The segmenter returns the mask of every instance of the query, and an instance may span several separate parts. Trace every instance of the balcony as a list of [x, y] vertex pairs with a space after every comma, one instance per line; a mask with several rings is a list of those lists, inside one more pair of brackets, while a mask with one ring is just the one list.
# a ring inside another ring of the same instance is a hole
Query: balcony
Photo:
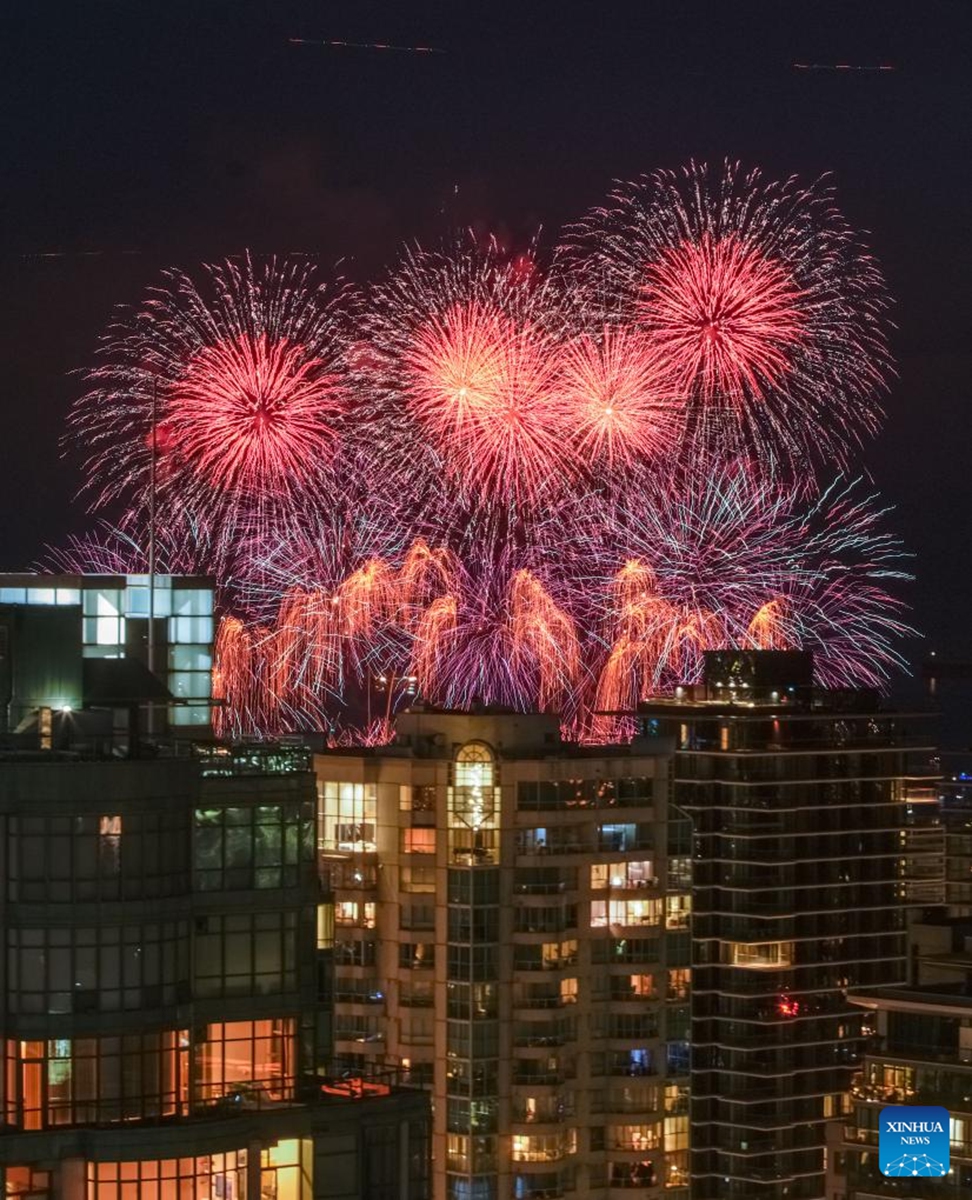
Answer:
[[512, 1074], [512, 1083], [517, 1086], [562, 1086], [571, 1076], [565, 1067], [552, 1070], [538, 1071], [526, 1070], [527, 1064], [514, 1063]]

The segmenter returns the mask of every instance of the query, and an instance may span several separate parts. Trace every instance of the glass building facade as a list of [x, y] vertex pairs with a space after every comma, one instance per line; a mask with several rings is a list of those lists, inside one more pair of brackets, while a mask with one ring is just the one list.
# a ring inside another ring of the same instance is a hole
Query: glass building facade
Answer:
[[[208, 732], [211, 722], [214, 627], [214, 582], [206, 577], [155, 575], [151, 587], [148, 575], [48, 575], [0, 574], [0, 605], [74, 609], [83, 659], [120, 659], [132, 656], [146, 663], [151, 612], [153, 628], [153, 670], [178, 703], [168, 706], [167, 722], [172, 731]], [[56, 705], [62, 697], [49, 698]]]
[[387, 1084], [341, 1079], [332, 1088], [330, 996], [333, 908], [327, 879], [318, 874], [315, 824], [316, 792], [308, 753], [290, 748], [221, 747], [190, 758], [149, 761], [59, 761], [44, 753], [0, 759], [0, 845], [4, 846], [0, 915], [3, 945], [0, 1092], [0, 1162], [6, 1195], [42, 1200], [343, 1200], [350, 1195], [384, 1200], [393, 1177], [404, 1200], [427, 1200], [430, 1136], [426, 1097]]

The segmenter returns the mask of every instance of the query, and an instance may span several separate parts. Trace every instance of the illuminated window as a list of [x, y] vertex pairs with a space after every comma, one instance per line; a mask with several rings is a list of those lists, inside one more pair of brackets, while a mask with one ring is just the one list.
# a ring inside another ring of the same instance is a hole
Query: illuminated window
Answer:
[[788, 942], [775, 942], [758, 944], [744, 943], [729, 943], [730, 961], [733, 966], [757, 969], [766, 969], [792, 966], [793, 956], [793, 944]]
[[336, 925], [360, 925], [366, 928], [374, 928], [375, 922], [375, 902], [339, 901], [334, 907]]
[[642, 1151], [658, 1149], [661, 1144], [660, 1125], [654, 1124], [622, 1125], [611, 1127], [608, 1137], [610, 1149]]
[[666, 897], [666, 927], [670, 929], [683, 929], [688, 927], [688, 922], [691, 909], [691, 898], [689, 894], [675, 895]]
[[663, 901], [659, 898], [654, 899], [591, 901], [590, 927], [661, 925]]
[[188, 1108], [188, 1032], [182, 1029], [111, 1037], [22, 1041], [5, 1041], [5, 1123], [14, 1128], [39, 1129], [71, 1124], [128, 1120], [187, 1114]]
[[335, 934], [335, 917], [333, 904], [325, 903], [317, 905], [317, 950], [333, 949]]
[[666, 1153], [687, 1150], [689, 1146], [689, 1115], [685, 1115], [666, 1116], [664, 1120], [664, 1148]]
[[453, 784], [449, 791], [449, 812], [450, 826], [466, 827], [471, 830], [492, 829], [497, 828], [497, 811], [499, 790], [496, 786], [496, 773], [494, 756], [489, 747], [482, 742], [470, 742], [459, 750], [453, 768]]
[[622, 862], [598, 864], [591, 865], [591, 890], [598, 890], [606, 888], [645, 888], [653, 886], [656, 882], [653, 873], [653, 863], [649, 860], [637, 862]]
[[402, 830], [402, 853], [435, 854], [435, 848], [436, 832], [434, 828], [410, 828]]
[[48, 1200], [52, 1197], [51, 1182], [51, 1173], [47, 1171], [38, 1171], [29, 1166], [7, 1166], [4, 1170], [4, 1193], [7, 1200]]
[[578, 980], [575, 978], [568, 978], [560, 981], [560, 1000], [562, 1004], [569, 1004], [576, 1003], [578, 996]]
[[323, 782], [319, 784], [318, 835], [319, 848], [325, 850], [362, 851], [372, 852], [376, 850], [377, 789], [375, 784]]
[[672, 1000], [683, 1000], [688, 999], [690, 990], [691, 968], [677, 968], [668, 970], [668, 998]]
[[251, 1096], [258, 1102], [261, 1097], [279, 1101], [293, 1098], [295, 1039], [293, 1019], [268, 1020], [213, 1023], [206, 1028], [206, 1040], [194, 1046], [198, 1100], [211, 1103], [228, 1096]]
[[[226, 1200], [241, 1200], [246, 1196], [247, 1158], [246, 1148], [193, 1158], [189, 1157], [172, 1159], [87, 1163], [86, 1200], [190, 1200], [210, 1200], [216, 1196]], [[283, 1194], [263, 1192], [280, 1200], [303, 1200], [301, 1192], [296, 1190], [286, 1198]]]

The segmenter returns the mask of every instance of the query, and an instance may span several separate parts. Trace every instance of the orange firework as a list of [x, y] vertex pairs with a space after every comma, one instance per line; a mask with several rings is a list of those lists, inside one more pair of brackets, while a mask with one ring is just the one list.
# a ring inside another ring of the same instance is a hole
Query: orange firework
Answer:
[[510, 622], [514, 665], [533, 665], [539, 676], [538, 697], [539, 708], [544, 711], [559, 710], [568, 703], [569, 697], [575, 692], [581, 671], [579, 642], [574, 620], [556, 604], [544, 586], [530, 570], [522, 569], [515, 572], [510, 587]]
[[433, 698], [442, 686], [443, 676], [457, 633], [458, 604], [455, 595], [444, 595], [435, 599], [421, 616], [416, 629], [409, 672], [416, 677], [420, 694]]
[[421, 608], [438, 595], [449, 590], [452, 585], [455, 569], [454, 555], [446, 548], [431, 549], [424, 538], [419, 537], [412, 543], [396, 576], [397, 603], [400, 623], [407, 629], [411, 629], [418, 618]]
[[778, 597], [761, 606], [752, 619], [748, 627], [747, 638], [756, 649], [771, 650], [793, 649], [793, 643], [786, 633], [784, 624], [787, 616], [787, 606], [784, 598]]
[[253, 736], [273, 725], [274, 696], [268, 687], [266, 650], [271, 634], [263, 625], [248, 626], [236, 617], [224, 617], [219, 623], [214, 650], [213, 697], [220, 702], [213, 709], [213, 728], [217, 737]]
[[395, 572], [385, 560], [377, 558], [372, 558], [341, 582], [336, 594], [336, 606], [341, 636], [353, 639], [368, 639], [377, 631], [378, 627], [393, 617], [396, 606], [396, 583]]

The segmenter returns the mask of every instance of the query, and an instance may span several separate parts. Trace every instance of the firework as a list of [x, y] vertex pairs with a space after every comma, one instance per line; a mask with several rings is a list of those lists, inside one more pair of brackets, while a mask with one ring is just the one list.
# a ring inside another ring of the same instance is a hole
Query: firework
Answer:
[[624, 186], [572, 231], [547, 276], [535, 255], [469, 241], [439, 252], [412, 248], [361, 305], [339, 289], [325, 291], [307, 265], [244, 258], [205, 268], [196, 279], [172, 272], [136, 313], [111, 327], [72, 422], [84, 448], [93, 508], [118, 507], [122, 517], [56, 556], [62, 568], [145, 573], [150, 473], [155, 466], [157, 567], [168, 572], [214, 574], [221, 611], [214, 676], [218, 732], [230, 736], [325, 729], [335, 745], [383, 740], [407, 695], [462, 709], [481, 703], [559, 712], [568, 732], [596, 742], [631, 735], [638, 701], [701, 676], [703, 652], [727, 646], [812, 649], [819, 683], [885, 686], [907, 628], [894, 587], [907, 576], [900, 545], [884, 528], [885, 511], [855, 483], [819, 488], [816, 467], [827, 456], [841, 463], [876, 425], [888, 362], [882, 322], [886, 303], [879, 271], [835, 210], [830, 189], [693, 166]]
[[846, 462], [848, 448], [876, 430], [880, 414], [877, 399], [885, 385], [889, 363], [883, 320], [887, 304], [881, 272], [836, 209], [831, 188], [821, 181], [804, 188], [793, 180], [774, 184], [728, 163], [721, 174], [695, 164], [678, 173], [661, 172], [618, 188], [607, 203], [571, 229], [561, 265], [599, 321], [630, 323], [645, 333], [667, 374], [670, 388], [685, 398], [688, 435], [695, 446], [719, 447], [726, 456], [748, 449], [762, 466], [788, 467], [806, 483], [811, 462], [833, 458]]
[[249, 256], [204, 268], [197, 282], [179, 271], [167, 272], [163, 287], [152, 289], [139, 311], [116, 320], [101, 346], [101, 362], [85, 376], [91, 388], [76, 406], [71, 423], [86, 452], [86, 490], [95, 508], [118, 507], [145, 523], [154, 457], [157, 504], [169, 529], [203, 530], [216, 548], [218, 566], [237, 561], [253, 539], [285, 527], [305, 507], [308, 496], [326, 490], [327, 467], [333, 460], [346, 401], [343, 379], [341, 292], [327, 293], [306, 264], [273, 260], [257, 264]]
[[466, 504], [535, 504], [560, 480], [565, 464], [564, 430], [568, 417], [555, 381], [557, 368], [556, 307], [552, 289], [518, 261], [505, 259], [494, 245], [484, 251], [471, 247], [438, 253], [414, 250], [407, 254], [397, 271], [373, 291], [368, 324], [377, 367], [365, 372], [365, 383], [379, 399], [377, 414], [384, 439], [400, 440], [411, 471], [441, 475], [440, 463], [450, 484]]
[[567, 342], [562, 352], [558, 385], [565, 410], [565, 423], [569, 429], [578, 459], [594, 465], [629, 467], [640, 461], [654, 459], [670, 451], [680, 438], [682, 413], [678, 390], [671, 388], [663, 359], [642, 332], [622, 326], [606, 326], [598, 339], [584, 333]]
[[901, 618], [902, 605], [888, 587], [907, 578], [906, 557], [897, 539], [882, 528], [887, 513], [855, 483], [836, 482], [808, 507], [791, 491], [761, 480], [744, 465], [704, 465], [671, 481], [646, 483], [637, 506], [618, 509], [611, 533], [621, 565], [605, 593], [604, 637], [610, 648], [595, 707], [616, 712], [623, 696], [645, 696], [679, 682], [696, 682], [701, 676], [703, 651], [732, 645], [762, 649], [813, 649], [818, 679], [829, 686], [847, 686], [853, 681], [884, 687], [890, 667], [903, 665], [893, 646], [896, 639], [911, 631]]

